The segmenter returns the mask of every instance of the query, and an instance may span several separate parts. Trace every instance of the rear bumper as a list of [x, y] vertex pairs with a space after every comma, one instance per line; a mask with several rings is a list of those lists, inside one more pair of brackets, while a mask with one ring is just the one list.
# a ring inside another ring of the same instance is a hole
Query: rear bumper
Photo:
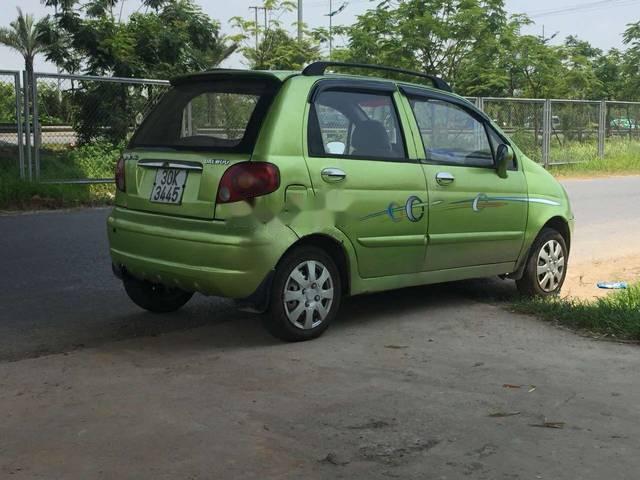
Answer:
[[134, 211], [116, 207], [107, 221], [111, 257], [116, 273], [124, 270], [134, 277], [205, 294], [238, 299], [248, 297], [253, 294], [277, 263], [281, 256], [296, 239], [295, 235], [288, 227], [274, 220], [266, 224], [248, 224], [249, 220], [233, 222], [191, 219]]

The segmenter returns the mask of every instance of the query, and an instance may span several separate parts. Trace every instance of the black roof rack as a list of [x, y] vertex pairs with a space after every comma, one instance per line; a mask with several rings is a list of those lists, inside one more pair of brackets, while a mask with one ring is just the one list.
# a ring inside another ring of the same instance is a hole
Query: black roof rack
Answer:
[[324, 75], [325, 71], [328, 67], [334, 66], [358, 68], [386, 71], [404, 74], [427, 79], [430, 80], [435, 88], [449, 92], [452, 92], [452, 89], [448, 83], [439, 77], [432, 75], [399, 68], [378, 65], [355, 63], [324, 61], [318, 61], [310, 64], [302, 70], [302, 74], [307, 76]]

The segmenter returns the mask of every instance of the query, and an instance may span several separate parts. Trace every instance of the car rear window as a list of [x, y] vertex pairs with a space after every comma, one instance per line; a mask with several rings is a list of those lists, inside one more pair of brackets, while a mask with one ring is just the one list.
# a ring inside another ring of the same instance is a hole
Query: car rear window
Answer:
[[172, 88], [146, 118], [131, 141], [130, 148], [163, 148], [248, 153], [252, 151], [262, 122], [277, 88], [273, 83], [260, 81], [226, 81], [202, 81], [182, 83]]

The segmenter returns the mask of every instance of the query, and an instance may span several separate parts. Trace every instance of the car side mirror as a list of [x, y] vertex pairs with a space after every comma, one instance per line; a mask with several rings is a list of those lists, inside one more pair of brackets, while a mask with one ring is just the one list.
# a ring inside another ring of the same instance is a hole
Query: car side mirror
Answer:
[[514, 158], [514, 153], [513, 149], [509, 146], [505, 144], [500, 144], [497, 149], [496, 160], [496, 169], [497, 173], [500, 178], [507, 178], [507, 170], [509, 166], [512, 162]]

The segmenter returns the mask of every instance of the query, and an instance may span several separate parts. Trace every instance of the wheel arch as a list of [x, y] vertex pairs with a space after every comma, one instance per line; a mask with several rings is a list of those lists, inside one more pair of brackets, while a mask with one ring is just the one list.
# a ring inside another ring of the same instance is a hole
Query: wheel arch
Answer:
[[313, 246], [319, 248], [328, 254], [335, 261], [339, 272], [343, 295], [349, 295], [351, 288], [351, 263], [349, 255], [345, 247], [344, 241], [340, 241], [333, 236], [325, 233], [314, 233], [301, 237], [288, 248], [281, 256], [276, 267], [277, 268], [285, 257], [293, 250], [302, 246]]
[[551, 228], [557, 231], [563, 238], [565, 242], [568, 252], [570, 251], [571, 241], [571, 232], [569, 224], [565, 218], [561, 216], [557, 215], [549, 219], [539, 230], [536, 236], [537, 237], [544, 228]]
[[567, 249], [567, 255], [570, 251], [571, 239], [571, 229], [567, 220], [562, 215], [555, 215], [550, 218], [539, 227], [520, 257], [517, 264], [517, 269], [512, 273], [508, 275], [508, 278], [518, 280], [522, 277], [533, 245], [540, 234], [545, 228], [551, 228], [557, 231], [564, 239]]

